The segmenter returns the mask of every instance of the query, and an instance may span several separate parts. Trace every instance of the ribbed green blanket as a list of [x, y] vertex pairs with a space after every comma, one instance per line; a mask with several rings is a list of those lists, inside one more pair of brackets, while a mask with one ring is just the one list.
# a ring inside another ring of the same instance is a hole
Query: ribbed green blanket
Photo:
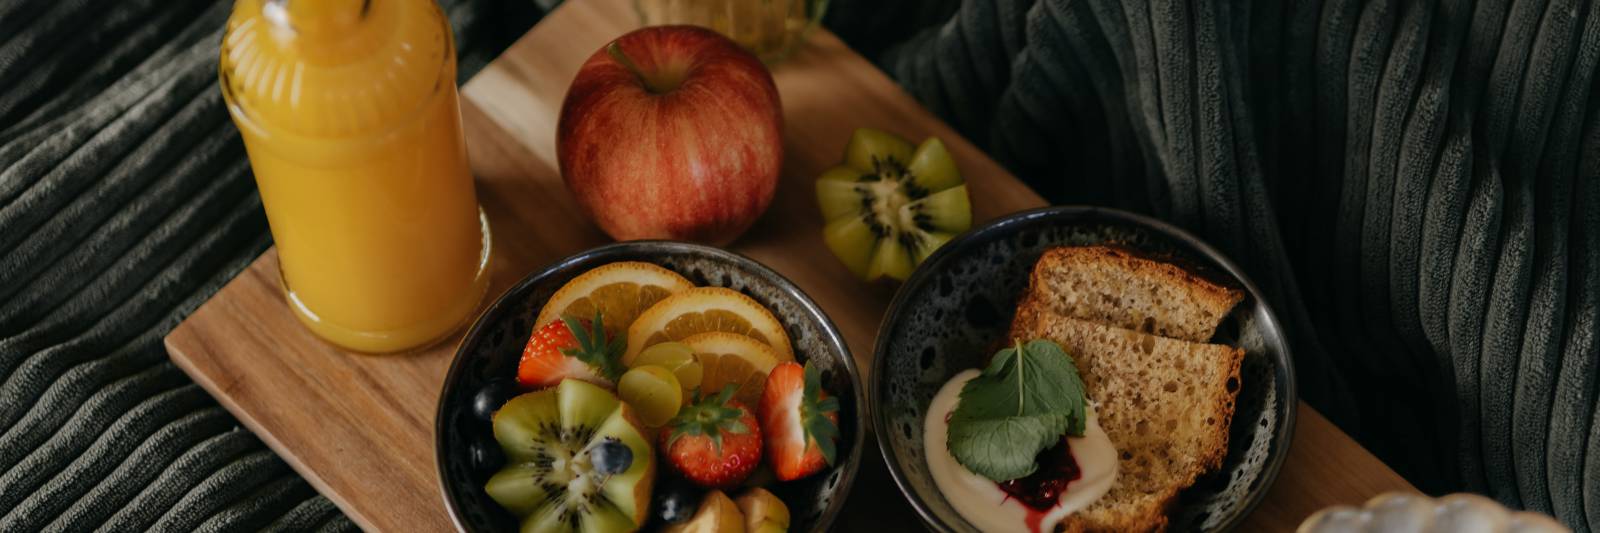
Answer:
[[873, 28], [846, 26], [840, 32], [879, 48], [874, 58], [912, 93], [1056, 202], [1106, 204], [1154, 214], [1190, 229], [1235, 258], [1264, 290], [1291, 332], [1302, 395], [1426, 491], [1482, 491], [1510, 505], [1551, 513], [1578, 530], [1600, 529], [1600, 420], [1596, 420], [1600, 271], [1600, 115], [1595, 74], [1600, 55], [1600, 6], [1577, 0], [1132, 0], [972, 0], [923, 5], [944, 10], [933, 26], [903, 39], [876, 40]]

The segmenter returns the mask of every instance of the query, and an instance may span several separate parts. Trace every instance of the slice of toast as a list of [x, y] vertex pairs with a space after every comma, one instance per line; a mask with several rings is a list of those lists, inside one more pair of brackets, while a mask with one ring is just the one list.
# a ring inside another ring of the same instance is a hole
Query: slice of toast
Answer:
[[1147, 531], [1164, 529], [1168, 520], [1166, 512], [1178, 492], [1192, 485], [1200, 475], [1219, 467], [1227, 451], [1228, 431], [1240, 382], [1239, 373], [1244, 350], [1225, 345], [1188, 342], [1067, 317], [1039, 305], [1024, 302], [1013, 321], [1010, 337], [1025, 340], [1042, 338], [1058, 342], [1073, 358], [1084, 382], [1088, 399], [1097, 403], [1098, 421], [1120, 453], [1118, 476], [1110, 492], [1089, 507], [1075, 513], [1062, 523], [1065, 531]]
[[1205, 342], [1211, 339], [1217, 326], [1243, 297], [1242, 290], [1224, 286], [1168, 263], [1144, 258], [1124, 249], [1105, 246], [1075, 246], [1048, 249], [1037, 261], [1030, 277], [1027, 298], [1060, 315], [1193, 342]]

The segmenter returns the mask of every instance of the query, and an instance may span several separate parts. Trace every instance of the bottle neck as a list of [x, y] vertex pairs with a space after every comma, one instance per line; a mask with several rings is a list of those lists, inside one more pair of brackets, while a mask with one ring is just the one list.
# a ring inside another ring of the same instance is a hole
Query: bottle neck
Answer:
[[268, 0], [263, 5], [263, 16], [276, 25], [288, 27], [307, 38], [323, 38], [348, 32], [366, 18], [371, 7], [371, 0]]
[[264, 0], [261, 5], [261, 17], [271, 29], [270, 33], [278, 45], [309, 63], [324, 65], [337, 65], [358, 61], [381, 49], [388, 39], [387, 30], [392, 31], [395, 22], [394, 3], [381, 0]]

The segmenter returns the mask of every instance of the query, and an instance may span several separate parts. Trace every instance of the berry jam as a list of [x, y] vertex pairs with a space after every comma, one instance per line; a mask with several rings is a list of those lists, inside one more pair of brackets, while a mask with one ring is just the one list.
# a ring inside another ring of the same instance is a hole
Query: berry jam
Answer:
[[1070, 483], [1081, 478], [1082, 472], [1073, 455], [1067, 439], [1063, 437], [1056, 445], [1040, 452], [1036, 459], [1038, 467], [1032, 474], [1023, 478], [997, 483], [1000, 489], [1033, 510], [1046, 511], [1056, 506]]

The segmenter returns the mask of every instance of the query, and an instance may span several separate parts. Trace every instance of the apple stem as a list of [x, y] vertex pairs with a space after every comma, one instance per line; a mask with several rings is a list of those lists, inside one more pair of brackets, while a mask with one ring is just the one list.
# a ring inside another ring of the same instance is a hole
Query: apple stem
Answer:
[[647, 90], [655, 94], [662, 94], [671, 89], [667, 87], [660, 87], [651, 77], [647, 76], [629, 56], [624, 53], [620, 46], [618, 41], [612, 41], [606, 48], [608, 54], [615, 60], [638, 77]]

